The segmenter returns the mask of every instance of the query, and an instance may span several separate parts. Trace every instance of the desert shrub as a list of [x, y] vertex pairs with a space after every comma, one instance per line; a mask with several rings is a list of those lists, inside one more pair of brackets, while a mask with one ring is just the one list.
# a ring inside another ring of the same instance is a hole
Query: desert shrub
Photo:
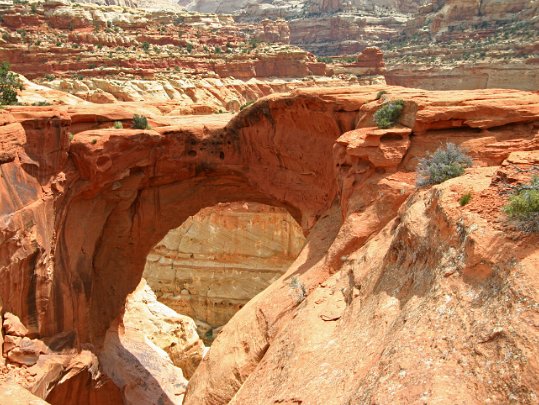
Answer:
[[321, 63], [331, 64], [333, 63], [333, 59], [329, 57], [327, 57], [319, 56], [318, 58], [317, 56], [317, 61]]
[[150, 44], [147, 42], [143, 42], [142, 47], [142, 48], [145, 52], [149, 52], [150, 48]]
[[290, 287], [292, 290], [295, 297], [296, 301], [298, 304], [300, 303], [306, 298], [307, 294], [305, 286], [297, 276], [294, 276], [290, 281]]
[[472, 198], [472, 194], [473, 193], [469, 192], [460, 197], [459, 202], [460, 206], [464, 206], [468, 204], [471, 200]]
[[36, 102], [32, 103], [32, 106], [51, 106], [52, 104], [50, 102], [46, 101], [38, 101], [40, 102]]
[[146, 117], [144, 116], [139, 115], [135, 114], [133, 117], [133, 128], [138, 129], [148, 129], [149, 127], [149, 125]]
[[3, 62], [0, 66], [0, 105], [13, 105], [18, 103], [17, 92], [18, 90], [22, 90], [23, 86], [22, 82], [17, 75], [9, 70], [10, 66], [8, 62]]
[[444, 147], [440, 147], [433, 153], [421, 159], [417, 167], [417, 186], [423, 186], [441, 183], [449, 179], [460, 176], [464, 173], [465, 168], [472, 166], [473, 161], [463, 150], [456, 145], [448, 142]]
[[382, 90], [378, 92], [376, 96], [375, 100], [379, 100], [384, 94], [387, 94], [387, 91], [383, 90]]
[[508, 204], [503, 209], [509, 218], [516, 222], [517, 226], [524, 231], [533, 232], [539, 232], [539, 176], [534, 176], [530, 183], [518, 187], [516, 193], [510, 197]]
[[123, 127], [123, 125], [121, 121], [115, 121], [114, 124], [114, 128], [117, 129], [122, 129]]
[[243, 109], [247, 108], [253, 104], [254, 104], [255, 101], [250, 101], [240, 106], [240, 111], [245, 110]]
[[374, 115], [374, 121], [378, 127], [384, 129], [389, 128], [395, 125], [399, 118], [404, 108], [404, 100], [395, 100], [384, 104]]

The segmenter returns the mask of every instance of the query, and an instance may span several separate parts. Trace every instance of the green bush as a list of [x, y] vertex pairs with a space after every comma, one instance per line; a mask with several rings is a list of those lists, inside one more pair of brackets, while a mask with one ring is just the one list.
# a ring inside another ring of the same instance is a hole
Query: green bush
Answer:
[[385, 129], [390, 128], [395, 125], [399, 118], [404, 108], [404, 100], [395, 100], [384, 104], [374, 115], [374, 120], [379, 128]]
[[0, 105], [13, 105], [18, 103], [17, 92], [18, 90], [22, 90], [23, 86], [22, 82], [17, 75], [9, 70], [10, 66], [8, 62], [3, 62], [0, 66]]
[[445, 147], [440, 147], [432, 154], [427, 155], [426, 157], [421, 159], [417, 167], [417, 186], [423, 186], [441, 183], [449, 179], [460, 176], [464, 173], [464, 169], [472, 166], [473, 162], [471, 158], [461, 149], [453, 143], [447, 143]]
[[383, 95], [388, 93], [387, 91], [383, 90], [381, 91], [379, 91], [376, 96], [375, 100], [379, 100]]
[[514, 220], [520, 229], [529, 232], [539, 232], [539, 176], [534, 176], [530, 183], [519, 187], [515, 195], [511, 196], [508, 204], [504, 207], [504, 211], [510, 219]]
[[114, 128], [117, 129], [122, 129], [123, 127], [123, 125], [121, 121], [115, 121], [114, 124]]
[[471, 200], [472, 198], [472, 194], [473, 193], [469, 192], [465, 194], [460, 197], [459, 202], [460, 206], [464, 206], [468, 204]]
[[145, 116], [138, 115], [134, 115], [133, 118], [133, 128], [138, 129], [148, 129], [149, 127], [147, 119]]

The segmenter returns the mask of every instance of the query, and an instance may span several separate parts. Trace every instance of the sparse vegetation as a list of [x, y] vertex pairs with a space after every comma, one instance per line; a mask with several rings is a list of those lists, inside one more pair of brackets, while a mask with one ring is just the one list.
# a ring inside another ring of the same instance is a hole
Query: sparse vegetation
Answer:
[[296, 301], [298, 304], [300, 303], [306, 298], [307, 294], [305, 286], [297, 276], [294, 276], [290, 281], [290, 287], [293, 291], [294, 296], [295, 294]]
[[380, 100], [383, 95], [388, 93], [386, 92], [388, 91], [383, 90], [381, 91], [379, 91], [376, 96], [375, 100]]
[[142, 47], [143, 50], [147, 53], [149, 52], [150, 48], [150, 44], [147, 42], [143, 42]]
[[333, 59], [329, 57], [317, 57], [317, 61], [321, 63], [324, 63], [329, 64], [333, 63]]
[[464, 206], [468, 204], [471, 200], [472, 198], [472, 194], [473, 193], [469, 192], [460, 197], [459, 202], [460, 206]]
[[22, 82], [17, 75], [9, 70], [10, 66], [8, 62], [3, 62], [0, 66], [0, 105], [13, 105], [18, 103], [17, 92], [18, 90], [22, 90], [23, 86]]
[[515, 194], [510, 197], [508, 204], [504, 207], [504, 211], [510, 219], [514, 221], [519, 229], [528, 232], [539, 232], [539, 176], [534, 176], [529, 184], [525, 184], [518, 187]]
[[121, 121], [115, 121], [114, 124], [114, 128], [117, 129], [122, 129], [123, 127], [123, 125]]
[[421, 159], [417, 167], [417, 186], [424, 186], [441, 183], [449, 179], [462, 175], [466, 167], [471, 167], [473, 163], [472, 159], [460, 148], [456, 145], [448, 142], [444, 147], [440, 147], [433, 153]]
[[376, 124], [379, 128], [385, 129], [390, 128], [395, 125], [399, 118], [404, 108], [404, 101], [399, 99], [384, 104], [374, 115], [374, 120]]
[[240, 106], [240, 111], [241, 111], [253, 104], [256, 101], [250, 101]]
[[141, 115], [137, 115], [137, 114], [133, 116], [133, 128], [136, 129], [149, 129], [149, 125], [146, 117]]

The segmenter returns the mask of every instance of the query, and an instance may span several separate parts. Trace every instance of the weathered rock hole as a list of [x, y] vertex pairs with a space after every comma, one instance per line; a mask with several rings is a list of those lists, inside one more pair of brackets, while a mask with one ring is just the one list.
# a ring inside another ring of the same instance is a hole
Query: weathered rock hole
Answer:
[[209, 345], [220, 330], [247, 302], [281, 276], [295, 259], [306, 242], [301, 228], [288, 212], [284, 209], [256, 203], [226, 203], [203, 209], [188, 219], [179, 227], [171, 230], [151, 251], [148, 255], [143, 276], [156, 294], [159, 301], [183, 315], [187, 315], [195, 320], [199, 335]]
[[393, 141], [399, 141], [403, 140], [403, 139], [402, 135], [394, 134], [385, 134], [380, 137], [380, 141], [382, 142]]

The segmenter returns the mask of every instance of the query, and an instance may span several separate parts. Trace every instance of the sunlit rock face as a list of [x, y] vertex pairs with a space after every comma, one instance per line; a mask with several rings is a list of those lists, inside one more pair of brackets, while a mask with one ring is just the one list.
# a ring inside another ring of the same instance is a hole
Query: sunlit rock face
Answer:
[[188, 315], [197, 321], [203, 332], [207, 332], [226, 323], [243, 305], [281, 275], [298, 255], [305, 242], [302, 230], [286, 210], [255, 203], [233, 203], [219, 205], [201, 210], [198, 214], [190, 218], [180, 227], [172, 230], [148, 255], [144, 276], [155, 291], [160, 301], [182, 314]]

